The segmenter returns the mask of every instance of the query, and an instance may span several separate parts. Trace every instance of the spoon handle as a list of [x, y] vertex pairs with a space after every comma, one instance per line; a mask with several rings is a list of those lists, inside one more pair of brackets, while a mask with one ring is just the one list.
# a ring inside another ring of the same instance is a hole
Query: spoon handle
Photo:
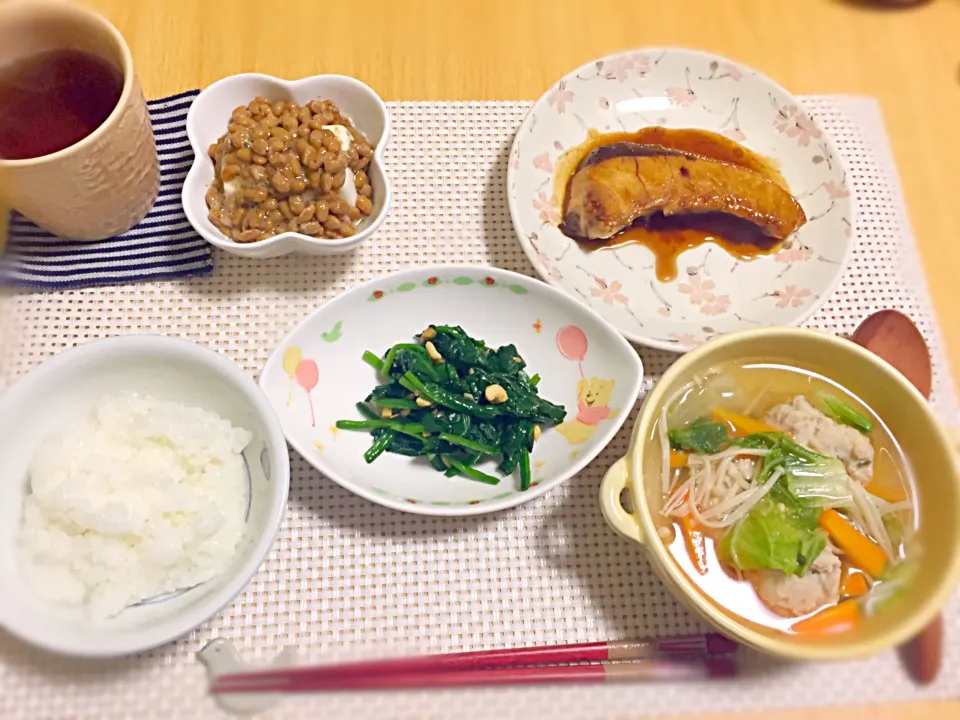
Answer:
[[[895, 310], [885, 310], [870, 315], [861, 323], [852, 336], [853, 341], [890, 364], [907, 378], [928, 401], [932, 390], [932, 368], [929, 349], [922, 335], [912, 321], [905, 315]], [[918, 685], [927, 685], [935, 680], [942, 664], [943, 646], [943, 616], [938, 614], [919, 634], [898, 648], [900, 659], [906, 671]]]
[[943, 619], [942, 614], [938, 614], [916, 637], [900, 646], [899, 651], [901, 660], [912, 678], [917, 684], [926, 685], [934, 681], [938, 675], [942, 664], [943, 650]]

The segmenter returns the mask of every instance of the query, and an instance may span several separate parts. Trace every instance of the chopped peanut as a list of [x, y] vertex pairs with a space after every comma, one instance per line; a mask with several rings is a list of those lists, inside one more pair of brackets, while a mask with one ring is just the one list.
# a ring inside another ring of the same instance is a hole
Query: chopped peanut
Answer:
[[542, 434], [541, 429], [539, 425], [534, 425], [533, 432], [533, 440], [535, 441], [539, 440]]
[[495, 404], [499, 404], [507, 401], [508, 397], [506, 392], [503, 387], [497, 384], [493, 384], [486, 387], [484, 391], [484, 395], [488, 402]]
[[381, 415], [383, 418], [390, 419], [394, 417], [393, 413], [392, 413], [391, 409], [387, 408], [383, 408]]
[[435, 329], [431, 327], [427, 327], [420, 335], [421, 340], [426, 341], [431, 340], [436, 337], [437, 334]]
[[417, 406], [423, 408], [429, 407], [434, 403], [422, 397], [417, 397], [416, 402]]
[[443, 362], [443, 357], [437, 350], [433, 343], [429, 341], [427, 341], [424, 346], [430, 359], [435, 363], [438, 364]]
[[475, 400], [475, 397], [470, 393], [464, 393], [463, 396], [466, 399], [473, 401]]

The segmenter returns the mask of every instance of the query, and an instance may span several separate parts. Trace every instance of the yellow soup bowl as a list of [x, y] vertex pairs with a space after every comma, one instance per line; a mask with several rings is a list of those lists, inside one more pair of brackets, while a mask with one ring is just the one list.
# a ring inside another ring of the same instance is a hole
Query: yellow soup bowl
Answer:
[[[838, 660], [865, 657], [896, 646], [918, 634], [945, 604], [960, 577], [960, 467], [953, 442], [922, 396], [895, 368], [849, 340], [811, 330], [795, 328], [768, 328], [734, 333], [715, 338], [681, 357], [647, 396], [632, 434], [630, 451], [609, 469], [601, 485], [600, 502], [605, 518], [614, 530], [644, 546], [656, 572], [677, 598], [731, 639], [771, 655], [801, 660]], [[740, 617], [703, 593], [679, 566], [659, 536], [653, 517], [660, 496], [661, 452], [654, 430], [663, 403], [693, 378], [722, 363], [762, 358], [824, 375], [858, 396], [881, 417], [901, 446], [912, 468], [919, 511], [919, 526], [915, 553], [916, 573], [900, 598], [887, 604], [853, 628], [839, 633], [801, 636], [765, 627]], [[620, 502], [624, 488], [632, 496], [632, 511], [626, 510]]]

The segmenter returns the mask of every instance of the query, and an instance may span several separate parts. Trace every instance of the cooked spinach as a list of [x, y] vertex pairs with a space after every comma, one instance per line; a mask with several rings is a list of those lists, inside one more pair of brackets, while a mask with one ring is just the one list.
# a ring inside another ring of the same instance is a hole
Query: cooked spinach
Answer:
[[384, 378], [357, 407], [364, 420], [340, 420], [336, 424], [339, 429], [369, 431], [375, 439], [363, 457], [370, 464], [385, 452], [415, 457], [424, 456], [433, 468], [450, 476], [458, 475], [487, 484], [498, 484], [500, 480], [473, 467], [485, 458], [500, 457], [499, 470], [506, 476], [520, 468], [520, 490], [531, 487], [530, 454], [533, 450], [536, 425], [559, 425], [566, 416], [566, 409], [539, 396], [537, 388], [541, 376], [526, 374], [526, 363], [513, 343], [495, 349], [468, 335], [460, 326], [432, 325], [418, 337], [418, 343], [398, 343], [379, 356], [367, 350], [361, 358]]
[[868, 435], [873, 431], [873, 422], [867, 417], [855, 409], [842, 399], [827, 393], [820, 393], [819, 398], [826, 410], [826, 414], [837, 422], [854, 428], [863, 434]]

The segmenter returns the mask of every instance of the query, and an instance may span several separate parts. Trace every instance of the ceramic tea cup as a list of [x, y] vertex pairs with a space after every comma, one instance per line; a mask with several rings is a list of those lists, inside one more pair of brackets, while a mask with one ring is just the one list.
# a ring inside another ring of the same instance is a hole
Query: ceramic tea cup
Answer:
[[[0, 156], [0, 203], [20, 212], [46, 230], [68, 239], [97, 240], [120, 234], [137, 224], [153, 205], [159, 186], [159, 163], [147, 107], [135, 73], [130, 50], [120, 33], [106, 19], [86, 8], [58, 0], [13, 0], [0, 4], [0, 105], [0, 131], [6, 144], [15, 150]], [[77, 117], [50, 117], [43, 102], [58, 91], [50, 82], [90, 82], [69, 60], [78, 56], [106, 73], [104, 92], [109, 93], [110, 73], [115, 73], [117, 102], [111, 109], [112, 97], [108, 95], [102, 121], [83, 116], [89, 109], [89, 88], [63, 88], [61, 92], [79, 94], [86, 101]], [[71, 122], [79, 126], [68, 145], [51, 149], [30, 145], [31, 131], [34, 139], [65, 130], [63, 123]], [[65, 61], [63, 53], [72, 53]]]

